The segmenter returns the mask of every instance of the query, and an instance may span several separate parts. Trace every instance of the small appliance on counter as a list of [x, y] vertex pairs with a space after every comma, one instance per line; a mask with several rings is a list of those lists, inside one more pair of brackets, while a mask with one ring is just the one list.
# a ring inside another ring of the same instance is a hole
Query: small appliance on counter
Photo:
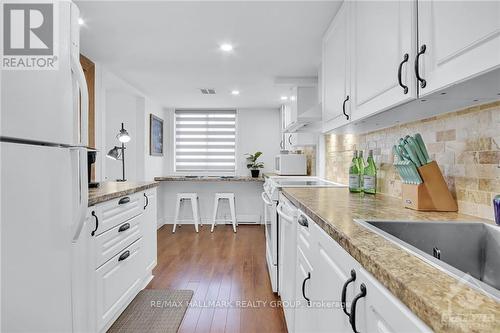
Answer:
[[307, 175], [307, 162], [305, 154], [294, 154], [288, 153], [290, 154], [282, 154], [276, 155], [275, 160], [275, 173], [278, 175], [286, 175], [303, 176]]
[[436, 161], [431, 160], [429, 156], [421, 135], [417, 133], [414, 137], [407, 135], [404, 139], [400, 138], [398, 144], [392, 147], [396, 157], [394, 165], [399, 173], [403, 182], [402, 190], [403, 194], [403, 205], [407, 208], [422, 211], [433, 211], [454, 212], [458, 211], [458, 207], [457, 203], [450, 192], [439, 167]]
[[96, 161], [97, 150], [90, 150], [90, 148], [87, 152], [87, 156], [88, 176], [88, 187], [91, 188], [95, 188], [99, 187], [100, 183], [91, 181], [91, 174], [92, 166]]

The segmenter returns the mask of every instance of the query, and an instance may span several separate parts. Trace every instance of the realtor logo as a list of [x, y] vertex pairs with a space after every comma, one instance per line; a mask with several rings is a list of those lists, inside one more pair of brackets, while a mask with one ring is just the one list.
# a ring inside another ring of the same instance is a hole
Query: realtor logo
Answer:
[[4, 3], [2, 7], [3, 28], [2, 57], [2, 69], [23, 70], [46, 70], [57, 69], [57, 55], [55, 51], [56, 29], [56, 25], [55, 14], [56, 4], [52, 3], [43, 3], [39, 2], [35, 3]]

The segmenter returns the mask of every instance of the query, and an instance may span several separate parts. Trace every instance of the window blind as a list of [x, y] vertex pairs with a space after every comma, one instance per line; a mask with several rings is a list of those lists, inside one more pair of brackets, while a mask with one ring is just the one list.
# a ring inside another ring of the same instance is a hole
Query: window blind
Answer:
[[175, 110], [175, 171], [180, 172], [192, 171], [199, 172], [235, 172], [236, 126], [236, 110]]

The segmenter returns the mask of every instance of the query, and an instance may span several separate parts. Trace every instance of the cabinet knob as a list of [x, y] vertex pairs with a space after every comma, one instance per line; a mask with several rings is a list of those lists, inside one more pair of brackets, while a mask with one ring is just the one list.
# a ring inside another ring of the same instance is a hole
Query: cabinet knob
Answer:
[[130, 256], [130, 251], [128, 250], [126, 251], [119, 256], [118, 261], [122, 261], [126, 259]]
[[298, 223], [302, 226], [306, 227], [307, 229], [308, 225], [308, 221], [306, 217], [302, 215], [301, 214], [298, 218]]
[[124, 197], [120, 199], [118, 203], [120, 205], [125, 204], [130, 202], [130, 197]]
[[126, 223], [122, 225], [121, 225], [118, 230], [118, 232], [122, 232], [128, 230], [130, 227], [130, 223]]

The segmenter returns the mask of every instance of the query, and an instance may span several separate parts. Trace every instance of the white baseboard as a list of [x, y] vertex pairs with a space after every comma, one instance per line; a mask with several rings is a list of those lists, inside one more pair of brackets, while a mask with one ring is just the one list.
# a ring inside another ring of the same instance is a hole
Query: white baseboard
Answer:
[[[241, 214], [237, 216], [237, 224], [261, 224], [261, 214]], [[174, 224], [174, 216], [168, 216], [158, 220], [158, 229], [162, 227], [163, 225], [167, 224], [171, 225]], [[201, 218], [201, 222], [206, 225], [211, 224], [213, 219], [209, 218]], [[181, 220], [181, 224], [194, 224], [193, 220]]]

